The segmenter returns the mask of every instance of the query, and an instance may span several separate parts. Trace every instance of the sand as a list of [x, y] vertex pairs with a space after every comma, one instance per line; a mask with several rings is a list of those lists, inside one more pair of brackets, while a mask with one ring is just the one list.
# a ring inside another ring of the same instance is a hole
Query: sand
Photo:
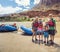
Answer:
[[[39, 44], [41, 45], [33, 43], [32, 44], [31, 37], [31, 36], [26, 35], [22, 35], [22, 33], [19, 29], [19, 31], [11, 32], [0, 33], [0, 52], [60, 52], [60, 30], [59, 32], [60, 28], [60, 26], [59, 28], [60, 24], [59, 25], [60, 21], [58, 24], [57, 22], [58, 27], [57, 25], [57, 31], [58, 31], [55, 37], [55, 43], [57, 43], [53, 46], [46, 46], [43, 44]], [[31, 22], [21, 22], [23, 23], [19, 22], [16, 22], [18, 27], [21, 27], [19, 26], [24, 25], [28, 27], [31, 26]], [[1, 22], [0, 25], [2, 23], [7, 24], [10, 23], [8, 24], [13, 24], [15, 22]]]

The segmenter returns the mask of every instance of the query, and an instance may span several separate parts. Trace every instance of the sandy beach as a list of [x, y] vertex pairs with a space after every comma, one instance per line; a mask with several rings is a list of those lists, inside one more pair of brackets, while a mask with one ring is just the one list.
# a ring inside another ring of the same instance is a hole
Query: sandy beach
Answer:
[[[0, 52], [60, 52], [60, 22], [57, 22], [57, 32], [55, 38], [55, 43], [57, 43], [53, 46], [46, 46], [43, 44], [39, 45], [39, 44], [32, 43], [31, 38], [31, 36], [26, 35], [22, 35], [22, 34], [21, 30], [16, 31], [14, 32], [10, 32], [0, 33]], [[24, 25], [28, 27], [31, 27], [31, 22], [16, 22], [18, 27], [21, 27], [19, 26]], [[2, 23], [5, 24], [13, 24], [15, 22], [0, 22], [1, 25]]]

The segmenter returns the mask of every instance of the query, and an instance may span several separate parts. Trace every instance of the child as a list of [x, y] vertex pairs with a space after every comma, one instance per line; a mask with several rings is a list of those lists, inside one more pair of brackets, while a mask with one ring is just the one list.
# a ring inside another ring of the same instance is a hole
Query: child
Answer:
[[48, 44], [49, 32], [48, 34], [49, 27], [47, 21], [46, 24], [44, 27], [44, 43], [47, 44]]
[[[43, 43], [43, 24], [41, 18], [39, 21], [39, 24], [37, 32], [39, 36], [39, 45], [41, 40], [41, 43]], [[40, 37], [41, 37], [41, 38], [40, 39]]]

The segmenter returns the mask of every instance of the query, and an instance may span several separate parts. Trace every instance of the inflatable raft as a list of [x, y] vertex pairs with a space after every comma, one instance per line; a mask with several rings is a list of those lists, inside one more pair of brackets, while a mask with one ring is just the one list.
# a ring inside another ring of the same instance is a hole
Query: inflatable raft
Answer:
[[17, 28], [10, 25], [3, 25], [5, 26], [0, 26], [0, 32], [7, 32], [16, 31], [17, 29]]
[[32, 35], [32, 29], [30, 28], [24, 27], [26, 26], [22, 26], [20, 27], [26, 34], [31, 35]]

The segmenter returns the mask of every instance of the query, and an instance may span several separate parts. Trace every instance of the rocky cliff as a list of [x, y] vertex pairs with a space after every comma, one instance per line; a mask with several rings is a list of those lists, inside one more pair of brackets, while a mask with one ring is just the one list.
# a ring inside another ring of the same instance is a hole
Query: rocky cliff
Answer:
[[32, 10], [37, 11], [44, 11], [53, 9], [54, 10], [60, 10], [60, 0], [40, 0], [40, 3], [34, 7], [33, 6]]

